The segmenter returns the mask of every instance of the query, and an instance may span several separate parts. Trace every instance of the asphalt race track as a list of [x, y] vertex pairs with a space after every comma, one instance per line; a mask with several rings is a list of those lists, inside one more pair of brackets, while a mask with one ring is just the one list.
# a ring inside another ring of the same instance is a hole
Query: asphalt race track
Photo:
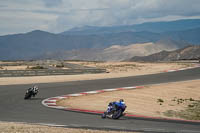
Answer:
[[182, 71], [149, 75], [132, 77], [100, 80], [86, 81], [82, 81], [59, 83], [52, 83], [38, 84], [40, 90], [38, 96], [31, 100], [23, 100], [26, 89], [33, 85], [14, 85], [0, 86], [0, 121], [24, 122], [33, 123], [41, 123], [61, 125], [68, 127], [81, 128], [104, 129], [122, 130], [131, 131], [136, 131], [158, 133], [180, 132], [181, 133], [200, 133], [200, 123], [184, 122], [177, 121], [157, 120], [146, 119], [130, 118], [122, 118], [119, 120], [101, 119], [99, 115], [93, 115], [85, 113], [81, 113], [65, 111], [47, 108], [42, 105], [41, 101], [46, 98], [56, 96], [75, 93], [96, 90], [124, 87], [142, 85], [162, 83], [178, 81], [190, 80], [195, 79], [200, 79], [200, 68], [191, 69]]

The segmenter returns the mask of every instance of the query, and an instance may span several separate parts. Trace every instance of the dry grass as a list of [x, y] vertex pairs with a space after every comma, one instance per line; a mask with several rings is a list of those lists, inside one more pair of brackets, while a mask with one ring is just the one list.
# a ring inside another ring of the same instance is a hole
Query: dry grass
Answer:
[[124, 133], [126, 132], [109, 131], [102, 131], [94, 130], [80, 129], [64, 128], [56, 127], [52, 127], [36, 125], [32, 125], [16, 123], [9, 122], [5, 123], [6, 122], [0, 122], [0, 133]]

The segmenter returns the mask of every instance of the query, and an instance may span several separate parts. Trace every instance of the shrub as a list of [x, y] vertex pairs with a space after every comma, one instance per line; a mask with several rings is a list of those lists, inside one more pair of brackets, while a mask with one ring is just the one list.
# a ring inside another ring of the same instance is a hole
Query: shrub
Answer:
[[157, 101], [161, 106], [164, 102], [164, 100], [159, 98], [158, 100], [157, 98]]
[[59, 64], [61, 65], [56, 65], [57, 68], [63, 68], [64, 66], [64, 64]]
[[42, 66], [33, 66], [35, 67], [31, 67], [30, 69], [46, 69]]

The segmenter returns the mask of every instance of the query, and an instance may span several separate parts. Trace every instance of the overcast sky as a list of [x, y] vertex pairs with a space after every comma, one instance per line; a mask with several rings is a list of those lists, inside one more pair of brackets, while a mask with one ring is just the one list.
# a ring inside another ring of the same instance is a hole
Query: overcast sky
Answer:
[[56, 33], [62, 32], [74, 27], [78, 27], [86, 25], [93, 26], [106, 26], [127, 25], [140, 23], [154, 21], [165, 21], [182, 19], [191, 18], [200, 18], [200, 0], [0, 0], [0, 35], [4, 35], [8, 34], [28, 32], [37, 29], [51, 32]]

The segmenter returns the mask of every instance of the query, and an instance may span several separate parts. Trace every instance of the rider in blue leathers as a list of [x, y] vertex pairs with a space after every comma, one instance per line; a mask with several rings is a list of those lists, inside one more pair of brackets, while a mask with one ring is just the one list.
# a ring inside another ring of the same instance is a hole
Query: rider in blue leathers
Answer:
[[113, 111], [113, 109], [119, 110], [117, 109], [122, 109], [122, 112], [124, 112], [126, 108], [126, 107], [125, 103], [123, 99], [120, 99], [119, 102], [115, 101], [116, 102], [110, 102], [107, 109], [107, 113], [111, 113], [109, 112]]

